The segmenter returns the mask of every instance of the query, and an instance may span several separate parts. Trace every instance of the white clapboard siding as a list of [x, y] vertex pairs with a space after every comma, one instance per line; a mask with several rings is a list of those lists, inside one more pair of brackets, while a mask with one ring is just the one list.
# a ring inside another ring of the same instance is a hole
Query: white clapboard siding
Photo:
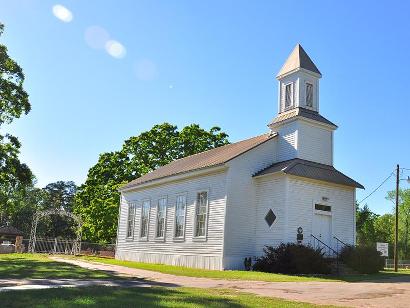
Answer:
[[[276, 246], [283, 242], [286, 237], [286, 186], [287, 177], [282, 174], [272, 174], [256, 178], [256, 190], [257, 188], [256, 201], [257, 208], [256, 215], [256, 232], [254, 242], [254, 254], [258, 256], [262, 255], [264, 246]], [[269, 210], [271, 208], [276, 217], [276, 219], [270, 228], [265, 220], [265, 217]]]
[[[226, 196], [226, 170], [215, 174], [207, 175], [145, 188], [132, 192], [123, 193], [123, 199], [121, 205], [121, 214], [118, 234], [116, 258], [126, 260], [132, 260], [144, 262], [158, 263], [212, 269], [222, 269], [223, 236]], [[193, 239], [194, 231], [194, 221], [196, 193], [204, 190], [208, 191], [208, 227], [206, 241], [197, 241]], [[187, 204], [185, 241], [174, 240], [174, 232], [176, 196], [184, 192], [187, 196]], [[161, 197], [167, 197], [166, 237], [162, 241], [155, 238], [157, 202]], [[150, 219], [148, 241], [142, 241], [139, 237], [142, 200], [151, 199]], [[128, 208], [128, 202], [136, 202], [136, 207], [134, 239], [126, 239], [126, 231]]]
[[333, 161], [333, 151], [332, 138], [333, 134], [332, 130], [316, 125], [301, 121], [299, 121], [298, 126], [298, 146], [297, 144], [298, 158], [329, 165], [332, 165]]
[[304, 231], [304, 244], [310, 243], [311, 238], [314, 210], [314, 204], [319, 203], [331, 206], [332, 216], [332, 234], [347, 244], [353, 244], [355, 241], [355, 211], [354, 188], [338, 185], [329, 184], [322, 182], [310, 180], [304, 178], [289, 176], [288, 179], [287, 209], [288, 216], [287, 223], [286, 242], [296, 242], [297, 227], [302, 227]]
[[224, 255], [224, 269], [232, 269], [243, 268], [243, 262], [245, 257], [253, 257], [255, 236], [256, 198], [256, 190], [255, 181], [252, 176], [256, 173], [272, 164], [276, 159], [275, 155], [277, 147], [277, 138], [273, 138], [229, 162], [228, 164], [229, 168], [227, 174], [227, 198], [225, 228]]
[[295, 120], [294, 122], [288, 124], [280, 128], [279, 132], [278, 141], [279, 146], [277, 150], [278, 152], [277, 157], [278, 161], [283, 161], [295, 158], [298, 156], [297, 149], [298, 143], [297, 145], [298, 139], [298, 124]]

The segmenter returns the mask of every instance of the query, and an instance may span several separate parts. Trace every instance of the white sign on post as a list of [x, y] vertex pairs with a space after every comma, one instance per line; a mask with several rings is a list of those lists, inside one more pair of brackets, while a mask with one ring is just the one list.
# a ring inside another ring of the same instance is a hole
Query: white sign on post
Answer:
[[381, 256], [388, 257], [388, 243], [384, 243], [378, 242], [377, 241], [376, 246], [377, 251], [381, 252]]

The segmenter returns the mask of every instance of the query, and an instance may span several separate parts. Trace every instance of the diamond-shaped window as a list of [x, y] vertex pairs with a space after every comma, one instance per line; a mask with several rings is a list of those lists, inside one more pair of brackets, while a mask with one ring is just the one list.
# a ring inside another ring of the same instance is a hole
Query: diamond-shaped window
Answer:
[[271, 227], [275, 220], [276, 220], [276, 216], [273, 212], [272, 209], [269, 209], [269, 210], [265, 217], [265, 221], [266, 221], [269, 227]]

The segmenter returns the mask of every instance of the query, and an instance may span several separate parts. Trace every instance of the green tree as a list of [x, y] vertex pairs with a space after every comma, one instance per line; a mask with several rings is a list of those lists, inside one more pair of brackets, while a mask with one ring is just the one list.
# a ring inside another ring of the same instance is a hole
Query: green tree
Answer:
[[388, 213], [377, 217], [375, 221], [374, 222], [374, 227], [376, 238], [376, 242], [381, 242], [390, 244], [389, 245], [389, 257], [393, 257], [394, 241], [394, 215]]
[[356, 224], [357, 244], [367, 246], [371, 245], [376, 242], [376, 237], [375, 222], [378, 217], [378, 215], [372, 212], [366, 204], [362, 209], [357, 203], [356, 205]]
[[8, 223], [22, 231], [26, 237], [29, 236], [32, 222], [32, 218], [34, 214], [41, 206], [43, 199], [43, 190], [35, 187], [33, 183], [29, 185], [19, 185], [8, 191], [8, 198], [6, 203], [2, 203], [1, 215], [3, 216], [3, 223]]
[[[25, 78], [22, 69], [14, 60], [10, 58], [7, 52], [7, 46], [0, 44], [0, 112], [0, 126], [5, 123], [11, 123], [15, 118], [19, 118], [23, 113], [27, 114], [31, 108], [29, 101], [27, 92], [23, 89], [23, 83]], [[4, 25], [0, 23], [0, 37], [4, 30]]]
[[[73, 212], [74, 209], [75, 195], [77, 187], [73, 181], [59, 181], [49, 184], [44, 188], [42, 190], [41, 201], [38, 209], [44, 210], [51, 209], [63, 209], [68, 212]], [[43, 236], [70, 238], [76, 237], [75, 236], [77, 225], [72, 219], [66, 216], [52, 215], [42, 219], [39, 223], [37, 230], [37, 234]]]
[[388, 213], [377, 217], [374, 221], [375, 238], [376, 242], [383, 242], [391, 244], [395, 243], [394, 242], [394, 217], [393, 215]]
[[[410, 189], [400, 189], [399, 192], [399, 248], [401, 257], [406, 258], [410, 258], [409, 240], [410, 242]], [[396, 194], [396, 190], [392, 191], [388, 191], [386, 199], [395, 202]]]
[[74, 204], [75, 194], [77, 190], [77, 187], [73, 181], [59, 181], [52, 183], [48, 184], [43, 190], [46, 194], [46, 196], [43, 204], [44, 208], [54, 208], [63, 209], [69, 212], [73, 212]]
[[[28, 166], [20, 162], [18, 155], [21, 145], [16, 137], [9, 134], [0, 134], [0, 224], [10, 221], [12, 213], [15, 212], [13, 208], [17, 204], [21, 204], [20, 199], [14, 200], [12, 198], [33, 190], [34, 177]], [[6, 46], [0, 43], [0, 131], [4, 131], [4, 125], [9, 124], [15, 119], [29, 112], [31, 108], [29, 101], [27, 92], [23, 89], [24, 75], [22, 69], [14, 60], [9, 57]], [[0, 23], [0, 37], [3, 33], [4, 25]]]
[[90, 168], [85, 183], [79, 187], [76, 199], [75, 212], [80, 214], [83, 220], [83, 233], [84, 239], [95, 242], [113, 242], [116, 236], [119, 200], [120, 195], [118, 191], [119, 186], [158, 168], [174, 160], [227, 144], [228, 140], [228, 135], [221, 131], [219, 127], [214, 127], [207, 131], [194, 124], [187, 126], [180, 130], [175, 126], [168, 123], [164, 123], [155, 126], [150, 130], [128, 139], [124, 143], [122, 149], [118, 151], [101, 154], [96, 165]]

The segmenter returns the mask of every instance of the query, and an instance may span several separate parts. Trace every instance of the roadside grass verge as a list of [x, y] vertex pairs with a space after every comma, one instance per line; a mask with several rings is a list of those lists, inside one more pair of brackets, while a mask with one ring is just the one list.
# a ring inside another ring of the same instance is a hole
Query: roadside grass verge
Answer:
[[267, 273], [251, 271], [242, 271], [236, 270], [228, 271], [224, 271], [197, 269], [177, 266], [158, 264], [145, 263], [130, 261], [123, 261], [114, 259], [91, 256], [74, 257], [81, 260], [121, 266], [138, 269], [153, 271], [180, 276], [197, 277], [232, 280], [246, 280], [255, 281], [278, 282], [293, 282], [316, 281], [335, 281], [354, 282], [378, 280], [387, 279], [402, 276], [406, 276], [410, 279], [410, 270], [403, 270], [397, 273], [390, 271], [383, 271], [377, 274], [373, 274], [369, 275], [361, 274], [338, 276], [329, 275], [307, 276], [303, 276], [279, 274]]
[[90, 256], [82, 256], [74, 258], [86, 261], [103, 263], [106, 264], [117, 265], [131, 268], [140, 269], [159, 272], [172, 275], [192, 277], [197, 277], [232, 280], [249, 280], [256, 281], [279, 282], [311, 281], [328, 281], [328, 278], [324, 278], [323, 276], [302, 276], [278, 274], [249, 271], [231, 270], [227, 271], [209, 270], [159, 264], [144, 263], [131, 261], [123, 261], [115, 259]]
[[0, 301], [3, 307], [83, 307], [187, 307], [216, 307], [223, 308], [256, 307], [299, 308], [331, 307], [333, 306], [321, 306], [312, 304], [288, 301], [280, 299], [257, 296], [251, 294], [221, 289], [212, 289], [208, 290], [189, 288], [166, 288], [162, 287], [138, 288], [96, 287], [84, 287], [82, 288], [61, 288], [41, 290], [11, 291], [0, 293]]
[[60, 278], [95, 279], [111, 279], [115, 276], [113, 276], [101, 271], [95, 271], [89, 270], [73, 265], [54, 261], [49, 259], [48, 255], [36, 254], [4, 254], [0, 256], [0, 279], [34, 279], [47, 278], [45, 279]]

